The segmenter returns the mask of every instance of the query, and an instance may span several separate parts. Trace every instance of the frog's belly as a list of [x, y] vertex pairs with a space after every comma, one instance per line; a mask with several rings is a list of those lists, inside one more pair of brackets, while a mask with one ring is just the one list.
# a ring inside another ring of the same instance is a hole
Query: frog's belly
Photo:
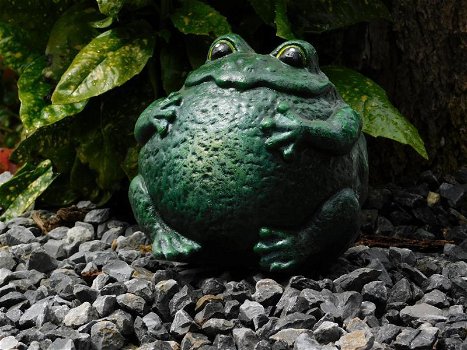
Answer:
[[[287, 100], [288, 96], [278, 96], [264, 90], [241, 93], [232, 92], [227, 96], [219, 96], [218, 90], [210, 96], [208, 105], [201, 100], [185, 98], [183, 107], [167, 136], [162, 139], [155, 135], [143, 148], [140, 157], [140, 172], [145, 180], [154, 204], [159, 213], [168, 224], [182, 234], [201, 243], [208, 242], [218, 246], [227, 246], [233, 249], [251, 247], [258, 239], [259, 229], [264, 226], [275, 228], [296, 229], [304, 226], [311, 218], [317, 207], [342, 187], [354, 187], [351, 183], [353, 168], [351, 157], [333, 157], [307, 149], [300, 153], [295, 161], [288, 163], [284, 162], [279, 152], [267, 150], [265, 144], [267, 137], [261, 130], [259, 125], [264, 115], [273, 115], [277, 100]], [[252, 97], [245, 97], [247, 93]], [[248, 103], [254, 99], [255, 103]]]
[[[182, 137], [177, 133], [161, 141], [157, 152], [147, 159], [152, 163], [151, 170], [146, 173], [143, 165], [142, 172], [156, 208], [167, 223], [184, 235], [200, 242], [232, 241], [229, 245], [241, 244], [249, 246], [256, 241], [259, 228], [263, 226], [278, 228], [298, 228], [310, 220], [317, 206], [319, 205], [345, 184], [333, 175], [337, 160], [308, 150], [301, 154], [301, 159], [291, 163], [285, 163], [278, 154], [267, 151], [264, 142], [266, 137], [252, 128], [244, 133], [195, 132]], [[314, 164], [319, 164], [319, 169], [315, 168]]]

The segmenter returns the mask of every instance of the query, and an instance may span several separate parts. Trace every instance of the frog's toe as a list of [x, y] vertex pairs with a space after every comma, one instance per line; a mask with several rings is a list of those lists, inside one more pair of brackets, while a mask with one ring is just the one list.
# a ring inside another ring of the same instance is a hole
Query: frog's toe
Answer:
[[202, 248], [198, 243], [188, 239], [175, 232], [172, 233], [167, 233], [163, 235], [154, 241], [153, 246], [153, 253], [157, 258], [169, 260], [174, 261], [185, 261]]
[[270, 229], [271, 228], [261, 228], [259, 234], [261, 241], [256, 244], [253, 249], [255, 253], [261, 255], [259, 263], [263, 269], [273, 272], [280, 272], [292, 270], [298, 266], [299, 262], [295, 253], [296, 249], [296, 242], [295, 235], [283, 231]]

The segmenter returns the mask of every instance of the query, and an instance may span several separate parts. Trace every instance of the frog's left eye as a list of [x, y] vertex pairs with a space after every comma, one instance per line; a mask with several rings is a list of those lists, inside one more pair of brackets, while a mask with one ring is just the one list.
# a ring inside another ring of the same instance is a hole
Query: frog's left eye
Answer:
[[232, 53], [236, 50], [233, 44], [230, 42], [226, 40], [220, 40], [212, 46], [209, 52], [208, 57], [209, 60], [214, 60], [225, 56]]
[[299, 46], [295, 45], [289, 45], [284, 47], [277, 53], [276, 57], [283, 62], [291, 66], [298, 68], [302, 68], [306, 66], [306, 59], [305, 54]]

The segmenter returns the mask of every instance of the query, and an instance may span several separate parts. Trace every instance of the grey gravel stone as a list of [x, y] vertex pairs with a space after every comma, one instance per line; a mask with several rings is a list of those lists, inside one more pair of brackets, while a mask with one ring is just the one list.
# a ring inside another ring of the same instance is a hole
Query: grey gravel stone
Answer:
[[446, 294], [436, 289], [433, 290], [425, 294], [420, 301], [422, 303], [426, 303], [434, 306], [440, 308], [444, 308], [449, 306], [449, 302], [447, 298]]
[[126, 262], [118, 260], [115, 260], [110, 262], [103, 266], [102, 271], [108, 275], [116, 279], [117, 281], [122, 282], [128, 281], [130, 279], [133, 272], [134, 271]]
[[323, 321], [314, 331], [313, 334], [317, 341], [324, 344], [337, 341], [342, 335], [345, 331], [336, 323], [327, 321]]
[[[194, 293], [192, 288], [185, 284], [178, 292], [174, 294], [169, 303], [170, 315], [174, 315], [179, 310], [185, 310], [189, 312], [193, 311], [195, 306], [195, 302], [196, 302]], [[233, 301], [238, 305], [239, 304], [237, 301]], [[238, 307], [237, 310], [238, 312]]]
[[420, 303], [422, 304], [417, 304], [413, 306], [407, 306], [403, 308], [400, 312], [400, 316], [402, 320], [405, 324], [409, 324], [412, 321], [418, 321], [420, 320], [437, 323], [435, 322], [445, 321], [447, 318], [443, 315], [443, 311], [440, 309], [431, 305], [424, 303]]
[[255, 288], [255, 292], [252, 297], [253, 297], [255, 301], [265, 306], [275, 304], [280, 298], [283, 292], [283, 289], [281, 285], [275, 281], [271, 279], [260, 279], [256, 284]]
[[134, 294], [130, 293], [126, 293], [117, 296], [117, 302], [121, 308], [122, 307], [125, 310], [139, 315], [143, 315], [146, 309], [146, 301], [142, 298]]
[[61, 226], [57, 227], [48, 232], [47, 235], [49, 238], [50, 239], [56, 240], [60, 240], [64, 239], [67, 235], [69, 228], [64, 226]]
[[235, 343], [235, 344], [238, 350], [254, 350], [255, 345], [259, 342], [259, 338], [258, 337], [251, 329], [247, 328], [234, 328], [232, 334], [233, 332], [233, 336]]
[[365, 284], [377, 279], [381, 272], [377, 270], [369, 268], [359, 268], [347, 274], [341, 276], [332, 282], [338, 285], [344, 290], [351, 290], [355, 291], [360, 292]]
[[16, 266], [17, 264], [12, 253], [6, 248], [2, 248], [4, 249], [0, 249], [0, 269], [13, 270]]
[[374, 337], [371, 332], [367, 332], [363, 330], [357, 330], [343, 335], [336, 343], [342, 350], [349, 349], [369, 350], [372, 349], [374, 342]]
[[1, 297], [0, 298], [0, 307], [10, 307], [23, 301], [27, 299], [26, 298], [22, 293], [16, 291], [12, 291], [12, 292], [7, 293]]
[[101, 241], [106, 244], [111, 245], [115, 239], [116, 240], [124, 231], [124, 229], [122, 228], [112, 228], [110, 229], [109, 229], [102, 234]]
[[56, 259], [64, 259], [67, 255], [65, 248], [67, 243], [63, 240], [61, 240], [49, 239], [43, 246], [43, 248], [47, 254]]
[[36, 238], [29, 228], [21, 226], [12, 226], [2, 237], [1, 239], [5, 245], [12, 246], [34, 242]]
[[201, 287], [202, 293], [205, 295], [216, 295], [222, 293], [225, 289], [225, 287], [221, 280], [214, 278], [208, 278], [208, 279], [202, 281]]
[[42, 247], [38, 249], [33, 251], [30, 256], [29, 260], [27, 262], [27, 269], [31, 270], [33, 269], [45, 273], [47, 273], [57, 268], [58, 267], [58, 263], [56, 259], [48, 254]]
[[297, 350], [321, 350], [322, 348], [320, 344], [307, 333], [303, 333], [299, 335], [295, 341], [294, 348], [292, 349]]
[[118, 330], [117, 326], [113, 323], [109, 321], [100, 321], [92, 326], [91, 331], [91, 339], [92, 343], [96, 349], [117, 350], [123, 349], [122, 348], [125, 343], [125, 340]]
[[253, 318], [254, 318], [259, 315], [265, 313], [265, 310], [263, 306], [259, 303], [254, 301], [246, 300], [245, 300], [243, 304], [240, 306], [239, 311], [239, 319], [243, 322], [247, 324], [249, 324], [253, 322]]
[[194, 321], [193, 320], [187, 312], [183, 310], [180, 310], [175, 313], [174, 319], [171, 325], [170, 329], [170, 333], [177, 337], [182, 337], [186, 334], [192, 329], [194, 325]]
[[229, 335], [218, 334], [215, 338], [215, 339], [213, 343], [214, 347], [219, 350], [237, 350], [233, 337]]
[[84, 218], [84, 222], [90, 223], [93, 224], [100, 224], [104, 222], [109, 219], [110, 213], [110, 209], [106, 208], [104, 209], [94, 209], [88, 212]]
[[12, 350], [21, 348], [21, 346], [20, 342], [16, 340], [14, 336], [7, 336], [0, 340], [0, 349], [3, 350]]
[[93, 303], [96, 299], [99, 293], [97, 290], [83, 284], [76, 284], [73, 289], [73, 293], [80, 302], [88, 302]]
[[125, 286], [127, 287], [127, 291], [145, 299], [147, 301], [149, 301], [153, 299], [154, 292], [154, 288], [151, 282], [147, 280], [136, 278], [134, 278], [129, 281], [125, 282]]
[[68, 244], [79, 243], [85, 242], [93, 239], [93, 232], [91, 232], [88, 228], [80, 226], [76, 226], [72, 228], [70, 228], [67, 232], [67, 234], [65, 240]]
[[199, 333], [195, 333], [189, 332], [184, 337], [181, 342], [180, 349], [181, 350], [198, 349], [202, 350], [206, 349], [207, 350], [211, 350], [210, 348], [205, 346], [207, 346], [211, 344], [211, 343], [208, 338], [204, 335]]
[[153, 307], [158, 309], [163, 320], [166, 321], [170, 320], [170, 312], [169, 303], [173, 296], [178, 292], [180, 288], [177, 281], [172, 279], [167, 280], [163, 280], [155, 284], [154, 291], [154, 303]]
[[195, 322], [200, 326], [204, 324], [208, 319], [213, 318], [223, 318], [224, 316], [224, 309], [221, 302], [208, 302], [202, 309], [202, 310], [197, 313], [196, 314], [194, 318]]
[[72, 340], [71, 339], [67, 339], [57, 338], [48, 348], [47, 350], [74, 350], [76, 349]]
[[104, 319], [112, 322], [117, 326], [120, 333], [124, 335], [128, 335], [132, 333], [134, 330], [134, 320], [131, 314], [120, 309], [117, 309], [112, 313], [104, 318]]
[[450, 290], [452, 285], [452, 284], [448, 277], [444, 276], [440, 274], [433, 274], [426, 280], [422, 287], [424, 292], [429, 292], [435, 289], [437, 289], [445, 292]]
[[92, 305], [88, 302], [84, 302], [84, 303], [74, 308], [70, 309], [70, 310], [65, 317], [63, 321], [64, 325], [71, 327], [75, 327], [76, 328], [85, 324], [99, 317], [97, 312]]
[[34, 304], [25, 311], [22, 315], [19, 320], [19, 325], [26, 327], [30, 327], [35, 326], [40, 327], [45, 321], [47, 317], [47, 314], [49, 310], [49, 305], [48, 300], [41, 300], [41, 302]]
[[217, 318], [209, 318], [202, 326], [202, 331], [209, 336], [213, 337], [218, 334], [226, 334], [234, 328], [235, 324], [235, 323], [229, 320]]
[[414, 254], [410, 249], [404, 248], [390, 247], [389, 250], [389, 258], [392, 262], [397, 264], [406, 263], [411, 266], [415, 265], [416, 261], [415, 255]]
[[104, 295], [102, 296], [98, 296], [92, 305], [96, 310], [98, 314], [100, 317], [104, 317], [110, 314], [114, 309], [117, 302], [116, 297], [117, 296], [111, 295]]
[[277, 342], [282, 342], [286, 343], [286, 347], [285, 349], [292, 347], [300, 334], [307, 333], [312, 334], [310, 330], [306, 329], [305, 329], [286, 328], [279, 331], [270, 337], [270, 339], [274, 340]]
[[375, 329], [375, 340], [379, 343], [384, 344], [382, 343], [389, 344], [394, 340], [401, 330], [399, 326], [391, 324], [387, 324], [387, 325], [382, 326]]
[[134, 325], [134, 329], [140, 343], [150, 342], [154, 341], [158, 339], [169, 339], [169, 334], [160, 317], [154, 312], [150, 312], [142, 318], [138, 316], [135, 320]]

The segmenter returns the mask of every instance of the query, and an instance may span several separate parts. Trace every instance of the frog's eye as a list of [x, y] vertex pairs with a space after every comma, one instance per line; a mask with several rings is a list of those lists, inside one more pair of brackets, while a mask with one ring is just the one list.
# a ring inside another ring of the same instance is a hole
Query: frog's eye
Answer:
[[289, 45], [284, 47], [277, 53], [276, 57], [283, 62], [291, 66], [298, 68], [302, 68], [306, 66], [306, 59], [305, 55], [303, 51], [299, 46], [295, 45]]
[[214, 60], [223, 57], [236, 51], [235, 48], [232, 43], [226, 40], [220, 40], [212, 46], [209, 52], [208, 57], [209, 60]]

